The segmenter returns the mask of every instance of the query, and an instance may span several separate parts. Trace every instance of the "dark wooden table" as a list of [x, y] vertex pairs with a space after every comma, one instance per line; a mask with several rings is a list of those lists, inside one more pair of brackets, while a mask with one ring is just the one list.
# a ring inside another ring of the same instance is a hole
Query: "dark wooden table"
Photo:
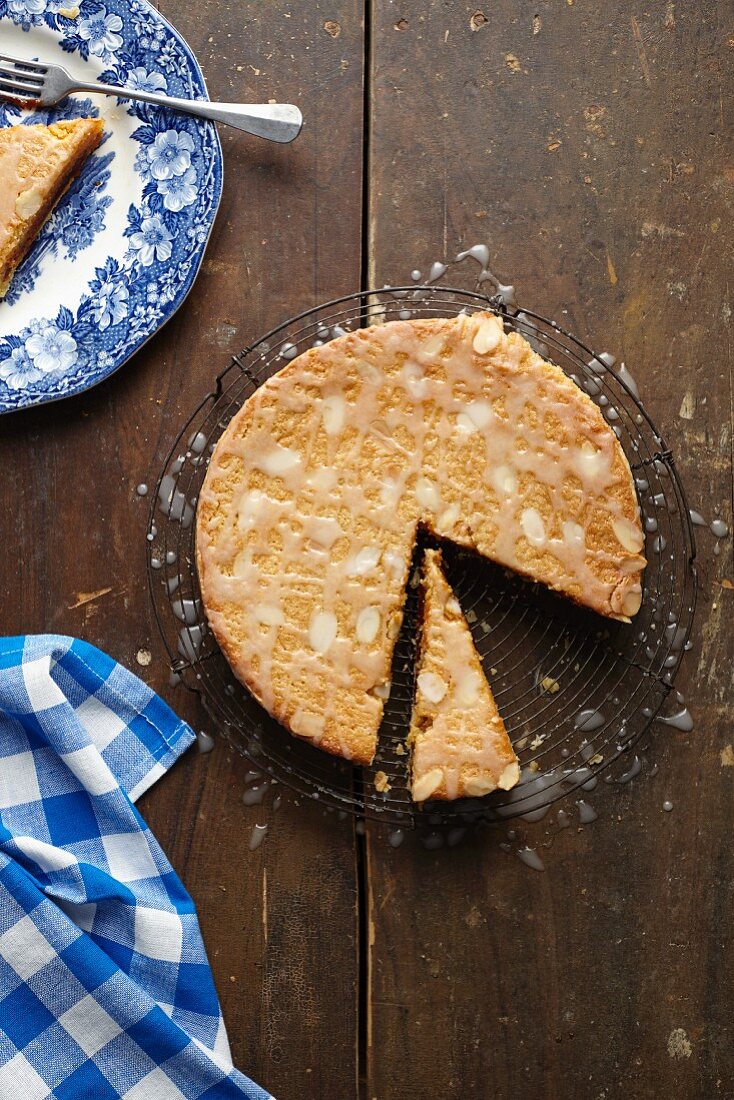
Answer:
[[[176, 318], [117, 376], [77, 400], [0, 420], [3, 563], [0, 626], [4, 633], [51, 631], [83, 636], [137, 670], [199, 729], [208, 723], [192, 697], [173, 689], [148, 602], [144, 536], [148, 503], [135, 498], [136, 483], [153, 479], [176, 432], [231, 354], [268, 328], [308, 305], [366, 284], [391, 282], [477, 241], [489, 241], [495, 266], [531, 306], [626, 359], [675, 453], [694, 505], [710, 519], [715, 505], [732, 522], [731, 256], [734, 161], [731, 144], [734, 43], [733, 8], [722, 2], [558, 0], [400, 3], [396, 0], [164, 1], [159, 6], [189, 40], [207, 73], [212, 98], [247, 100], [275, 97], [301, 103], [308, 125], [294, 147], [278, 149], [223, 129], [226, 183], [223, 203], [197, 286]], [[208, 757], [191, 753], [141, 801], [141, 809], [196, 900], [237, 1064], [284, 1100], [526, 1100], [734, 1097], [732, 918], [734, 776], [732, 686], [734, 592], [720, 584], [734, 576], [731, 539], [713, 556], [714, 539], [702, 531], [699, 541], [701, 588], [693, 651], [684, 660], [680, 681], [696, 720], [693, 734], [657, 727], [648, 752], [661, 766], [656, 779], [596, 791], [597, 822], [582, 830], [520, 823], [519, 842], [541, 845], [548, 872], [535, 873], [499, 847], [507, 830], [480, 832], [435, 853], [410, 840], [394, 851], [378, 828], [357, 837], [354, 824], [284, 798], [280, 810], [242, 805], [246, 763], [220, 744]], [[268, 820], [272, 828], [258, 852], [247, 849], [253, 824]], [[135, 665], [140, 648], [153, 652], [149, 668]]]

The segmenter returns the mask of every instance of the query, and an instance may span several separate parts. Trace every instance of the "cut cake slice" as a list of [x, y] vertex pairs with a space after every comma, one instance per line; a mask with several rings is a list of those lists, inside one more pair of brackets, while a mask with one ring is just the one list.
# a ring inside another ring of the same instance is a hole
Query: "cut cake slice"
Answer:
[[0, 130], [0, 299], [6, 294], [15, 271], [27, 254], [40, 229], [71, 182], [78, 174], [87, 157], [101, 143], [104, 124], [98, 119], [80, 118], [46, 125], [17, 125]]
[[431, 799], [447, 800], [485, 795], [497, 789], [509, 790], [519, 781], [519, 764], [485, 675], [467, 623], [442, 571], [440, 550], [427, 550], [424, 557], [421, 576], [422, 608], [415, 698], [408, 741], [411, 751], [411, 794], [416, 803]]

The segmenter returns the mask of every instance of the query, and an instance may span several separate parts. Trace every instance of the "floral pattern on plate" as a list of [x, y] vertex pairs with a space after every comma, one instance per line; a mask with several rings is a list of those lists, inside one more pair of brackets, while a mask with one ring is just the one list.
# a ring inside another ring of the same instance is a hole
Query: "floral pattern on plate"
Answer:
[[[85, 390], [114, 372], [174, 313], [189, 292], [200, 265], [222, 191], [221, 150], [214, 126], [152, 106], [72, 97], [53, 109], [27, 112], [0, 101], [0, 127], [103, 114], [106, 137], [44, 227], [0, 306], [0, 412], [53, 400]], [[59, 61], [83, 77], [189, 98], [206, 98], [203, 77], [189, 48], [159, 13], [143, 0], [40, 0], [0, 0], [0, 30], [23, 35], [24, 55]], [[15, 42], [4, 37], [5, 51], [21, 53]]]

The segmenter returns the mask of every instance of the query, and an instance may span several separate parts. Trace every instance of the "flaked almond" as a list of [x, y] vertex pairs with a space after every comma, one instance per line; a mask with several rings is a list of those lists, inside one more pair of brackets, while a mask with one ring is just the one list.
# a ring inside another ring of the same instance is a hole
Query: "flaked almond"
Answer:
[[271, 626], [278, 626], [283, 624], [285, 620], [283, 612], [280, 607], [270, 604], [261, 603], [256, 605], [254, 609], [254, 614], [257, 621], [263, 624]]
[[419, 355], [422, 361], [430, 362], [440, 356], [445, 344], [445, 336], [441, 333], [437, 333], [421, 340], [419, 351]]
[[309, 642], [313, 650], [325, 656], [335, 639], [337, 634], [337, 618], [332, 612], [320, 611], [313, 614], [309, 626]]
[[16, 213], [18, 217], [24, 220], [32, 218], [40, 209], [43, 201], [43, 196], [39, 190], [34, 188], [29, 188], [19, 194], [16, 200], [15, 207]]
[[568, 520], [564, 522], [562, 526], [562, 530], [564, 541], [570, 546], [579, 546], [583, 545], [585, 540], [584, 534], [584, 530], [577, 522]]
[[582, 445], [578, 453], [576, 464], [582, 476], [588, 479], [596, 478], [601, 472], [606, 464], [605, 458], [602, 452], [595, 447], [590, 441], [586, 440]]
[[419, 692], [430, 702], [436, 704], [440, 703], [445, 696], [447, 691], [447, 685], [444, 680], [435, 673], [427, 672], [421, 672], [417, 678], [417, 684]]
[[391, 689], [391, 681], [388, 680], [377, 684], [372, 688], [372, 694], [385, 702], [389, 697]]
[[381, 555], [381, 549], [377, 546], [368, 545], [359, 550], [350, 560], [346, 569], [348, 575], [353, 576], [362, 576], [368, 573], [378, 565]]
[[520, 778], [520, 771], [519, 764], [514, 761], [507, 765], [500, 776], [497, 784], [500, 790], [509, 790], [517, 784]]
[[400, 373], [400, 378], [403, 385], [411, 395], [418, 399], [425, 396], [427, 388], [427, 381], [424, 376], [423, 371], [414, 363], [407, 363], [402, 369]]
[[515, 473], [506, 464], [495, 468], [491, 474], [491, 483], [498, 493], [506, 495], [512, 495], [517, 491], [518, 485]]
[[501, 322], [496, 317], [489, 317], [482, 320], [479, 324], [473, 340], [473, 347], [476, 352], [481, 355], [485, 355], [490, 353], [496, 349], [499, 344], [503, 334], [503, 330]]
[[461, 616], [461, 609], [458, 600], [454, 596], [450, 596], [445, 605], [445, 609], [450, 615]]
[[400, 574], [406, 567], [404, 559], [399, 553], [391, 549], [387, 549], [384, 554], [383, 559], [385, 566], [395, 574]]
[[452, 528], [459, 518], [460, 514], [459, 504], [455, 503], [447, 508], [439, 517], [437, 525], [439, 530], [446, 531]]
[[622, 603], [622, 613], [626, 616], [631, 618], [639, 611], [642, 600], [642, 591], [640, 585], [636, 585], [626, 590]]
[[456, 420], [457, 429], [461, 432], [468, 435], [477, 432], [477, 427], [467, 413], [462, 412], [457, 415]]
[[480, 776], [468, 778], [464, 784], [464, 793], [470, 797], [481, 797], [495, 790], [497, 785], [488, 777]]
[[525, 508], [521, 514], [520, 521], [523, 532], [530, 543], [535, 546], [540, 546], [545, 542], [546, 536], [543, 520], [539, 512], [534, 508]]
[[337, 435], [341, 433], [343, 429], [346, 417], [346, 402], [343, 396], [339, 394], [334, 394], [323, 399], [321, 411], [323, 425], [327, 434], [332, 435]]
[[299, 710], [294, 715], [292, 721], [293, 729], [301, 735], [312, 739], [317, 742], [320, 741], [323, 735], [325, 726], [325, 720], [324, 716]]
[[412, 791], [413, 799], [417, 802], [422, 802], [428, 799], [437, 791], [444, 781], [444, 774], [441, 768], [437, 767], [430, 770], [424, 775], [414, 781]]
[[639, 526], [633, 523], [625, 517], [619, 517], [613, 521], [612, 526], [613, 531], [616, 538], [620, 544], [627, 552], [632, 554], [637, 553], [641, 550], [644, 543], [644, 536]]
[[361, 610], [357, 618], [356, 625], [356, 632], [358, 640], [362, 643], [369, 644], [375, 640], [379, 629], [381, 620], [379, 611], [374, 605]]
[[440, 494], [436, 486], [427, 478], [423, 477], [419, 477], [415, 489], [415, 497], [417, 501], [422, 507], [435, 512], [440, 508], [441, 504]]
[[469, 403], [465, 409], [467, 415], [476, 428], [482, 429], [488, 426], [494, 415], [490, 404], [486, 401], [479, 399]]

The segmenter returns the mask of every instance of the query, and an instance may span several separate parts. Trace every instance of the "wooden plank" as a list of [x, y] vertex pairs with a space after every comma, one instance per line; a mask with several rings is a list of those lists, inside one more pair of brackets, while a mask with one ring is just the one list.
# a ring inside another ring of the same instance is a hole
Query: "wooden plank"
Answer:
[[[490, 243], [495, 271], [518, 286], [522, 303], [564, 323], [579, 336], [626, 359], [652, 414], [672, 444], [694, 504], [709, 520], [717, 506], [732, 523], [730, 307], [726, 274], [732, 252], [732, 171], [724, 143], [732, 123], [731, 31], [723, 4], [540, 3], [528, 9], [508, 1], [450, 5], [431, 0], [420, 6], [374, 0], [372, 11], [369, 222], [371, 284], [393, 283], [480, 240]], [[455, 848], [430, 853], [414, 841], [392, 850], [379, 830], [368, 829], [369, 966], [368, 1100], [436, 1096], [477, 1100], [528, 1097], [709, 1097], [731, 1095], [734, 1066], [730, 1011], [734, 984], [726, 956], [733, 864], [729, 833], [734, 772], [720, 753], [732, 739], [732, 594], [717, 583], [734, 575], [730, 538], [715, 558], [709, 532], [698, 532], [701, 597], [692, 652], [684, 661], [680, 682], [696, 719], [692, 735], [656, 727], [647, 755], [661, 764], [657, 778], [588, 794], [601, 816], [591, 827], [559, 832], [553, 817], [538, 825], [520, 822], [514, 844], [541, 845], [548, 872], [539, 875], [500, 848], [508, 829], [471, 835]]]
[[[234, 351], [298, 310], [360, 284], [363, 4], [358, 0], [303, 5], [165, 1], [158, 6], [189, 40], [207, 73], [211, 97], [243, 101], [281, 99], [301, 104], [307, 122], [303, 133], [293, 147], [274, 147], [223, 128], [225, 194], [202, 271], [191, 297], [165, 330], [112, 379], [76, 400], [3, 419], [0, 425], [0, 511], [4, 552], [0, 627], [4, 633], [54, 631], [83, 636], [140, 673], [199, 729], [210, 725], [193, 697], [169, 687], [165, 657], [149, 607], [145, 566], [145, 534], [149, 501], [136, 498], [135, 485], [153, 481], [175, 435]], [[294, 807], [287, 797], [275, 816], [265, 807], [244, 808], [241, 801], [246, 764], [219, 745], [209, 757], [188, 756], [141, 801], [141, 810], [195, 898], [221, 997], [236, 1063], [282, 1099], [355, 1096], [358, 962], [357, 885], [352, 828], [348, 822], [328, 829], [317, 811]], [[253, 825], [273, 817], [264, 846], [252, 854], [247, 845]], [[135, 663], [139, 649], [153, 654], [149, 667]]]

